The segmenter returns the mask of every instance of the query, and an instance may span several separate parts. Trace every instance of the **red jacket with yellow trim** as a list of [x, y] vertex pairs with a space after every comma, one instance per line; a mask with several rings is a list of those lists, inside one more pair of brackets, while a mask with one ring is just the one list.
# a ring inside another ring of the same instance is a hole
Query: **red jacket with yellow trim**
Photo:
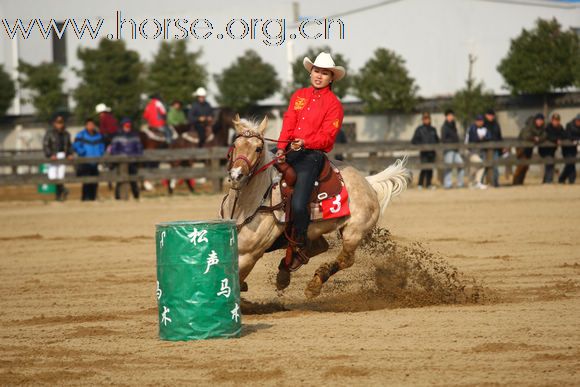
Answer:
[[[298, 89], [292, 96], [287, 110], [284, 116], [282, 129], [279, 139], [284, 140], [304, 139], [304, 148], [327, 152], [331, 151], [334, 145], [336, 137], [340, 130], [344, 115], [343, 109], [339, 100], [331, 90], [329, 86], [322, 89], [316, 89], [313, 87]], [[288, 144], [279, 141], [278, 146], [279, 149], [284, 149]]]

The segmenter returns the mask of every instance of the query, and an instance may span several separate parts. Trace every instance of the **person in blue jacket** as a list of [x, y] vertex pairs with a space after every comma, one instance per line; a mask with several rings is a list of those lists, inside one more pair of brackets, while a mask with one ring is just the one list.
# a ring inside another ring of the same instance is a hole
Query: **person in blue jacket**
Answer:
[[[113, 139], [110, 150], [111, 155], [139, 156], [143, 154], [143, 147], [138, 133], [133, 130], [131, 119], [126, 118], [121, 121], [121, 129]], [[139, 199], [139, 195], [140, 195], [138, 183], [135, 181], [131, 181], [130, 184], [133, 195], [135, 199]], [[138, 172], [138, 163], [133, 162], [128, 165], [129, 175], [136, 175]], [[120, 191], [122, 182], [117, 182], [115, 189], [115, 199], [121, 199], [121, 195]]]
[[[94, 121], [91, 117], [85, 120], [85, 128], [75, 136], [75, 140], [72, 147], [79, 157], [102, 157], [105, 152], [105, 144], [103, 136], [98, 132]], [[98, 183], [83, 183], [81, 201], [92, 201], [96, 200], [98, 188]], [[77, 176], [99, 176], [98, 163], [86, 163], [84, 164], [80, 164], [77, 169]]]

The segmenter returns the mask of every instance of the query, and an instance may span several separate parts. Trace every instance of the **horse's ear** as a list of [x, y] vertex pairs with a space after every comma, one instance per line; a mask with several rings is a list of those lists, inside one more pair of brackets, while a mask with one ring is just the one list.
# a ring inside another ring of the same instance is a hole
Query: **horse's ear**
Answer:
[[258, 128], [260, 134], [263, 136], [268, 124], [268, 119], [267, 115], [266, 115], [260, 124]]
[[241, 121], [240, 117], [238, 113], [236, 113], [232, 121], [233, 125], [234, 125], [234, 129], [238, 132], [242, 130], [242, 126], [240, 125]]

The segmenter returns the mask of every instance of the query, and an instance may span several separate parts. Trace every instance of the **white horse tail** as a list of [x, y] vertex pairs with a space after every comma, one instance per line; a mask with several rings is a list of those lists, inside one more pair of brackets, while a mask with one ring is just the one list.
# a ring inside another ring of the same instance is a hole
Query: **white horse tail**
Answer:
[[374, 175], [365, 177], [375, 191], [376, 191], [382, 215], [390, 202], [393, 198], [403, 193], [407, 188], [408, 183], [411, 181], [411, 172], [406, 167], [407, 157], [406, 155], [401, 159], [397, 159], [396, 162], [384, 170]]

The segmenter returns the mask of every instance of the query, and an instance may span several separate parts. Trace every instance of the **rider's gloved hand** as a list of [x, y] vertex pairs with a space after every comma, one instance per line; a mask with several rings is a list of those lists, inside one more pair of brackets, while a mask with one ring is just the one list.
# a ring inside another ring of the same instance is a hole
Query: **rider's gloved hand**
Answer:
[[304, 140], [300, 139], [295, 139], [291, 144], [291, 148], [296, 151], [301, 150], [304, 145]]
[[278, 149], [276, 153], [276, 157], [278, 158], [278, 163], [284, 163], [285, 161], [285, 159], [284, 150], [280, 149]]

